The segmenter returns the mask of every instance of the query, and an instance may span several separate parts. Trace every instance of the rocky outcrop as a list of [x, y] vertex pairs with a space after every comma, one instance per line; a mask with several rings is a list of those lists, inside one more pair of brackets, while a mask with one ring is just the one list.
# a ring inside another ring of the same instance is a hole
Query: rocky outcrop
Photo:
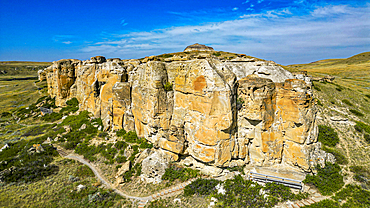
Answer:
[[204, 45], [196, 43], [195, 44], [188, 46], [185, 48], [184, 52], [197, 51], [213, 51], [215, 50], [211, 47]]
[[[123, 128], [128, 131], [135, 130], [139, 137], [144, 137], [152, 143], [171, 160], [178, 160], [180, 155], [189, 156], [209, 166], [226, 167], [248, 164], [252, 166], [269, 167], [277, 164], [297, 168], [298, 171], [309, 171], [316, 160], [312, 153], [317, 147], [317, 131], [315, 106], [313, 102], [310, 79], [305, 75], [294, 75], [273, 62], [239, 56], [230, 60], [220, 59], [210, 54], [201, 56], [188, 52], [184, 58], [181, 54], [164, 60], [157, 57], [148, 57], [143, 60], [134, 60], [106, 59], [102, 57], [94, 57], [87, 61], [70, 60], [61, 60], [44, 70], [47, 78], [49, 94], [56, 98], [56, 105], [65, 105], [66, 100], [76, 97], [80, 103], [80, 109], [92, 112], [95, 117], [101, 117], [106, 131]], [[172, 89], [166, 86], [172, 85]]]

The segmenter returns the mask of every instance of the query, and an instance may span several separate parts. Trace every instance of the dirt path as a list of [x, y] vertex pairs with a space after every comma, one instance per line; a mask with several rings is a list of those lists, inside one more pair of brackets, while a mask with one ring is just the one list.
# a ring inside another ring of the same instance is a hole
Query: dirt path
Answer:
[[38, 87], [36, 83], [37, 82], [33, 82], [33, 83], [37, 90], [40, 95], [41, 95], [43, 94], [39, 91], [41, 90], [38, 90]]
[[155, 194], [151, 195], [152, 196], [141, 197], [133, 196], [126, 194], [119, 190], [105, 178], [99, 169], [99, 168], [95, 167], [95, 165], [85, 160], [82, 156], [75, 154], [70, 154], [66, 153], [63, 149], [59, 148], [57, 150], [59, 154], [63, 157], [71, 159], [76, 160], [86, 165], [92, 170], [95, 175], [107, 188], [111, 189], [116, 193], [123, 197], [136, 201], [138, 201], [138, 207], [140, 208], [144, 207], [146, 203], [159, 198], [165, 198], [171, 196], [172, 196], [173, 193], [181, 191], [185, 188], [185, 186], [189, 184], [195, 180], [196, 179], [192, 179], [186, 182], [177, 185], [177, 186], [170, 188], [164, 189]]

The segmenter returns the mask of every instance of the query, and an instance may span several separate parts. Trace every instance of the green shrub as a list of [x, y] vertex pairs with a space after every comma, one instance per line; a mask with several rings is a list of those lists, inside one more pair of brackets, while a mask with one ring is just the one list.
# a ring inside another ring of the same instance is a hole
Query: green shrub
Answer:
[[370, 143], [370, 134], [364, 134], [364, 138], [366, 142]]
[[368, 184], [370, 185], [370, 171], [365, 168], [367, 167], [363, 166], [350, 166], [350, 168], [351, 172], [355, 173], [354, 179], [359, 182], [363, 183]]
[[346, 187], [334, 195], [333, 199], [337, 201], [341, 200], [342, 201], [346, 200], [346, 203], [343, 204], [342, 207], [370, 207], [370, 200], [369, 195], [370, 197], [370, 192], [361, 188], [360, 186], [350, 185], [352, 184], [347, 184]]
[[95, 176], [92, 170], [86, 165], [80, 165], [77, 169], [75, 173], [75, 176], [80, 178], [93, 177]]
[[99, 126], [103, 126], [103, 124], [101, 118], [96, 118], [91, 120], [91, 124], [95, 124], [95, 123], [99, 125]]
[[116, 136], [119, 137], [123, 137], [126, 133], [127, 132], [123, 129], [120, 129], [120, 130], [116, 132]]
[[53, 146], [46, 144], [40, 145], [44, 151], [32, 153], [28, 151], [34, 144], [38, 144], [44, 140], [38, 138], [30, 140], [21, 140], [17, 142], [9, 144], [11, 148], [7, 148], [0, 152], [0, 161], [7, 161], [0, 163], [0, 172], [2, 172], [0, 179], [6, 183], [15, 182], [30, 182], [37, 181], [55, 173], [59, 171], [59, 167], [50, 163], [53, 161], [53, 157], [58, 156], [57, 152]]
[[213, 179], [203, 179], [199, 178], [190, 184], [186, 186], [184, 190], [184, 194], [185, 196], [200, 195], [207, 195], [214, 194], [217, 192], [215, 187], [220, 183], [220, 181]]
[[319, 165], [316, 167], [317, 173], [316, 175], [306, 175], [306, 179], [302, 182], [315, 185], [323, 195], [329, 195], [339, 190], [344, 184], [343, 180], [343, 176], [340, 173], [341, 170], [338, 164], [336, 164], [326, 163], [324, 168], [321, 168]]
[[65, 103], [69, 106], [76, 107], [78, 107], [79, 103], [77, 99], [75, 98], [73, 98], [69, 100]]
[[138, 141], [139, 140], [135, 131], [130, 131], [126, 133], [123, 137], [123, 138], [126, 142], [133, 143], [137, 143]]
[[108, 136], [109, 134], [106, 132], [102, 132], [98, 134], [99, 137], [104, 138]]
[[321, 88], [315, 84], [313, 84], [313, 88], [318, 91], [321, 91]]
[[82, 111], [78, 114], [80, 115], [73, 115], [69, 116], [63, 120], [63, 122], [59, 125], [62, 126], [69, 125], [71, 126], [73, 130], [77, 130], [84, 124], [88, 125], [86, 126], [91, 126], [89, 119], [89, 112], [87, 111]]
[[0, 115], [1, 118], [7, 118], [12, 116], [13, 115], [9, 112], [2, 112]]
[[353, 106], [353, 104], [349, 101], [346, 99], [345, 99], [341, 101], [349, 106]]
[[35, 126], [31, 128], [26, 132], [21, 136], [23, 136], [27, 137], [30, 136], [35, 136], [40, 135], [45, 133], [45, 131], [49, 130], [54, 127], [55, 127], [56, 124], [44, 124], [46, 125]]
[[173, 54], [164, 54], [159, 57], [168, 58], [173, 57]]
[[157, 200], [152, 201], [148, 204], [147, 208], [166, 208], [168, 207], [168, 203], [166, 201], [157, 199]]
[[169, 91], [173, 91], [173, 87], [172, 83], [168, 82], [165, 82], [167, 83], [163, 86], [166, 92], [167, 91], [168, 92]]
[[149, 143], [148, 142], [145, 138], [142, 138], [142, 142], [141, 140], [139, 148], [144, 149], [151, 149], [153, 146], [153, 144]]
[[[242, 176], [238, 175], [234, 179], [223, 182], [217, 181], [211, 181], [207, 183], [207, 181], [201, 181], [207, 179], [199, 179], [191, 184], [185, 188], [184, 194], [190, 195], [190, 196], [195, 194], [200, 195], [212, 195], [218, 199], [217, 207], [274, 207], [278, 203], [287, 200], [299, 200], [305, 198], [309, 195], [300, 193], [296, 195], [291, 192], [290, 188], [283, 186], [285, 185], [270, 183], [266, 183], [265, 187], [255, 182], [248, 180], [244, 180]], [[225, 192], [224, 196], [222, 193], [216, 193], [215, 186], [221, 183]]]
[[221, 53], [220, 52], [217, 52], [213, 53], [213, 55], [219, 57], [217, 56], [221, 56]]
[[242, 98], [238, 98], [237, 100], [237, 104], [241, 105], [244, 104], [244, 100]]
[[183, 182], [189, 180], [189, 179], [198, 177], [200, 175], [200, 171], [189, 168], [183, 168], [172, 164], [171, 166], [166, 169], [164, 175], [162, 176], [162, 180], [174, 181], [177, 179], [178, 179]]
[[126, 147], [129, 145], [123, 141], [118, 141], [115, 143], [115, 147], [119, 150], [123, 150], [127, 148]]
[[367, 132], [366, 133], [370, 134], [370, 126], [362, 122], [356, 121], [355, 129], [359, 132], [363, 133]]
[[244, 166], [234, 166], [236, 167], [228, 168], [229, 171], [233, 172], [234, 171], [238, 171], [242, 174], [246, 174], [244, 172]]
[[116, 171], [118, 171], [122, 166], [123, 165], [118, 165], [115, 167]]
[[92, 145], [89, 146], [87, 143], [81, 143], [75, 148], [75, 152], [78, 154], [83, 155], [85, 159], [87, 159], [91, 161], [95, 161], [96, 159], [96, 157], [94, 155], [98, 154], [98, 148], [96, 146]]
[[370, 95], [364, 95], [368, 98], [370, 98]]
[[323, 105], [320, 100], [316, 98], [315, 100], [316, 100], [318, 105], [320, 106], [324, 106]]
[[124, 156], [116, 156], [115, 160], [116, 160], [117, 163], [125, 163], [127, 160], [128, 159]]
[[52, 112], [54, 113], [44, 115], [42, 118], [42, 120], [50, 122], [54, 122], [61, 119], [63, 116], [63, 114], [58, 114], [60, 113]]
[[364, 114], [354, 109], [350, 109], [349, 111], [355, 115], [358, 116], [363, 117], [364, 115]]
[[324, 146], [325, 147], [322, 147], [323, 150], [334, 155], [336, 160], [336, 163], [343, 165], [348, 164], [348, 161], [344, 155], [339, 151], [333, 148], [329, 148]]
[[337, 132], [335, 132], [335, 130], [330, 127], [323, 125], [318, 125], [319, 129], [318, 142], [319, 140], [322, 144], [333, 147], [339, 142], [339, 138], [337, 134]]

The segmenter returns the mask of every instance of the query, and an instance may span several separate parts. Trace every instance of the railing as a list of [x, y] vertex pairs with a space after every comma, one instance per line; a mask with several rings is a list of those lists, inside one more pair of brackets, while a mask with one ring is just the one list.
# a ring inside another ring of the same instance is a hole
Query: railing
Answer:
[[284, 185], [288, 187], [297, 189], [301, 190], [303, 189], [303, 185], [302, 181], [286, 178], [268, 175], [263, 174], [259, 173], [250, 172], [250, 180], [267, 183], [268, 182], [272, 182]]

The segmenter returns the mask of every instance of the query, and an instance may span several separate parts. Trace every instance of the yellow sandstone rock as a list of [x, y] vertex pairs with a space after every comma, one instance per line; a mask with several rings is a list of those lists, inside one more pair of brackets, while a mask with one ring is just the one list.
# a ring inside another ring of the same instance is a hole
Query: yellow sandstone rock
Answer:
[[[68, 100], [75, 97], [80, 101], [80, 110], [87, 110], [103, 120], [105, 130], [117, 130], [123, 128], [127, 131], [135, 130], [139, 137], [145, 137], [173, 160], [177, 160], [180, 155], [188, 155], [209, 165], [221, 167], [246, 164], [250, 166], [271, 167], [279, 164], [301, 168], [301, 171], [308, 171], [313, 164], [310, 160], [313, 150], [317, 149], [317, 141], [316, 110], [312, 99], [311, 84], [305, 80], [297, 79], [289, 72], [272, 62], [240, 57], [230, 61], [220, 60], [214, 56], [194, 57], [188, 54], [185, 58], [175, 56], [162, 61], [157, 57], [148, 57], [143, 60], [134, 60], [106, 59], [102, 57], [94, 57], [87, 61], [71, 60], [61, 60], [39, 73], [41, 79], [47, 78], [49, 95], [56, 98], [56, 104], [62, 106]], [[168, 84], [172, 85], [172, 90], [163, 87]]]

